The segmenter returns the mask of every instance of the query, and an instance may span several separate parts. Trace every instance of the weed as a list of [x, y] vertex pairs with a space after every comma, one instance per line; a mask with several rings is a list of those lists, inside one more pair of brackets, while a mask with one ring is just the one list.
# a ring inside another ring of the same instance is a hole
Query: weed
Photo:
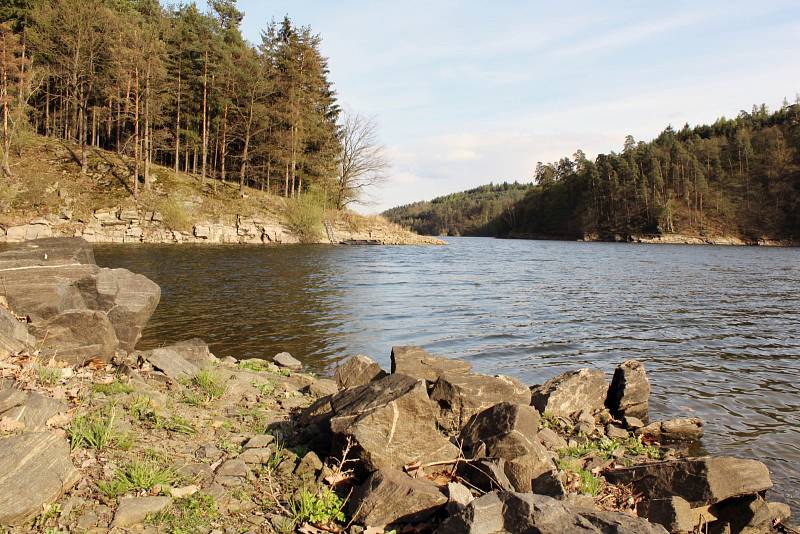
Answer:
[[282, 442], [276, 440], [274, 444], [274, 449], [271, 455], [266, 464], [266, 468], [270, 471], [273, 471], [281, 462], [284, 458], [284, 453], [285, 447]]
[[226, 386], [214, 372], [208, 369], [204, 369], [197, 374], [192, 380], [192, 385], [198, 389], [205, 398], [207, 402], [217, 399], [223, 396], [226, 390]]
[[558, 451], [560, 457], [567, 457], [580, 458], [591, 453], [597, 453], [606, 458], [610, 458], [612, 453], [621, 446], [621, 442], [607, 437], [603, 437], [598, 440], [590, 441], [571, 447], [563, 448]]
[[162, 214], [165, 225], [172, 230], [179, 231], [187, 231], [191, 230], [192, 224], [190, 216], [183, 204], [177, 200], [172, 198], [168, 198], [159, 203], [158, 210]]
[[289, 377], [291, 376], [291, 372], [289, 369], [283, 368], [278, 371], [278, 374], [285, 377]]
[[191, 406], [200, 406], [204, 404], [204, 399], [200, 395], [193, 391], [185, 391], [182, 396], [181, 400], [182, 402]]
[[313, 493], [305, 489], [301, 490], [290, 502], [290, 509], [295, 525], [307, 522], [318, 525], [328, 525], [332, 523], [345, 521], [345, 516], [342, 510], [344, 503], [337, 494], [328, 488], [323, 488], [317, 492]]
[[40, 515], [36, 517], [33, 524], [34, 528], [43, 529], [49, 521], [57, 516], [61, 513], [61, 508], [59, 504], [55, 503], [45, 507]]
[[219, 517], [217, 505], [213, 497], [205, 494], [200, 493], [184, 499], [175, 501], [172, 508], [168, 511], [157, 514], [151, 518], [150, 522], [159, 527], [159, 531], [163, 531], [172, 534], [192, 534], [199, 532], [208, 531], [212, 522]]
[[269, 363], [263, 360], [253, 359], [248, 360], [244, 360], [237, 363], [238, 368], [243, 370], [247, 370], [257, 372], [265, 371], [269, 369]]
[[111, 407], [110, 411], [105, 411], [95, 414], [77, 416], [67, 429], [72, 449], [82, 447], [100, 450], [113, 445], [123, 449], [129, 447], [132, 441], [129, 437], [122, 435], [114, 430], [115, 408]]
[[594, 496], [597, 496], [600, 492], [602, 483], [600, 479], [592, 474], [589, 470], [581, 469], [577, 472], [580, 478], [579, 491], [583, 494]]
[[135, 390], [132, 386], [119, 380], [116, 380], [108, 384], [92, 384], [92, 391], [95, 393], [103, 394], [107, 396], [132, 393]]
[[622, 443], [626, 450], [628, 452], [635, 456], [643, 455], [653, 459], [661, 459], [661, 452], [659, 448], [651, 445], [646, 445], [642, 443], [640, 435], [635, 437], [632, 437]]
[[135, 460], [116, 472], [112, 480], [108, 482], [99, 482], [98, 487], [102, 493], [111, 498], [115, 498], [122, 494], [137, 490], [143, 490], [147, 491], [155, 485], [169, 485], [177, 481], [179, 477], [171, 467], [164, 467], [159, 463], [151, 459]]
[[239, 454], [242, 449], [241, 445], [237, 444], [232, 441], [224, 437], [219, 440], [219, 449], [229, 454]]
[[196, 433], [196, 430], [192, 424], [186, 419], [180, 416], [174, 415], [168, 418], [161, 418], [157, 417], [155, 425], [157, 428], [186, 435], [192, 435]]
[[46, 386], [55, 386], [61, 380], [62, 374], [59, 368], [49, 368], [45, 366], [37, 365], [36, 367], [36, 371], [39, 383]]
[[129, 407], [129, 412], [132, 417], [139, 420], [149, 420], [155, 418], [155, 413], [152, 406], [152, 402], [150, 398], [145, 396], [140, 395], [133, 398]]
[[252, 385], [259, 391], [262, 396], [270, 396], [274, 393], [275, 389], [275, 385], [271, 382], [259, 383], [253, 382]]

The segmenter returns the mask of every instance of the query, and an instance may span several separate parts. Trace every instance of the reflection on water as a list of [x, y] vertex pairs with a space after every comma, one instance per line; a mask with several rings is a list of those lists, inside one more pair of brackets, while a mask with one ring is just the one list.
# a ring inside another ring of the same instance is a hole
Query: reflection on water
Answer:
[[512, 374], [533, 385], [568, 369], [591, 365], [611, 372], [617, 363], [633, 357], [646, 362], [653, 384], [652, 410], [657, 418], [696, 415], [707, 421], [706, 448], [715, 453], [754, 456], [769, 463], [779, 490], [800, 513], [800, 395], [797, 384], [800, 362], [800, 249], [702, 247], [466, 239], [451, 239], [448, 247], [303, 247], [97, 246], [95, 254], [100, 265], [125, 267], [147, 275], [162, 286], [162, 301], [146, 329], [140, 347], [150, 347], [195, 336], [208, 340], [217, 356], [268, 357], [285, 349], [319, 372], [351, 353], [366, 353], [388, 367], [389, 348], [396, 344], [418, 344], [438, 354], [469, 359], [479, 371]]

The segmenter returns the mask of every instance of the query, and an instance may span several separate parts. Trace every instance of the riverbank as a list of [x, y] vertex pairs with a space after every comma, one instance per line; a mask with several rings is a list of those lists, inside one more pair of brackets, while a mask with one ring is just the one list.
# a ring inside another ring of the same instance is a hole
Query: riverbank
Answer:
[[89, 148], [88, 171], [83, 174], [75, 155], [79, 147], [52, 138], [33, 136], [23, 147], [12, 176], [5, 179], [0, 189], [0, 242], [12, 243], [48, 237], [81, 237], [92, 243], [156, 243], [263, 244], [272, 245], [300, 243], [413, 245], [422, 244], [442, 244], [441, 240], [409, 232], [379, 216], [367, 217], [352, 212], [309, 208], [295, 199], [287, 199], [247, 186], [241, 192], [237, 183], [202, 180], [199, 176], [181, 173], [159, 166], [153, 166], [150, 191], [141, 190], [135, 199], [132, 194], [130, 180], [133, 164], [129, 159], [116, 153], [96, 148]]
[[643, 367], [635, 362], [621, 363], [610, 383], [601, 371], [568, 372], [531, 388], [514, 379], [472, 373], [469, 363], [435, 357], [417, 348], [395, 347], [389, 374], [365, 356], [342, 361], [331, 380], [303, 374], [301, 364], [284, 353], [270, 362], [214, 357], [203, 342], [195, 340], [147, 351], [131, 350], [160, 298], [158, 285], [122, 269], [98, 269], [88, 246], [79, 240], [55, 240], [26, 244], [0, 254], [6, 304], [2, 308], [0, 420], [4, 480], [0, 490], [0, 523], [12, 523], [12, 532], [48, 531], [253, 532], [363, 532], [364, 524], [373, 530], [466, 532], [538, 529], [549, 532], [664, 532], [654, 521], [676, 531], [708, 523], [710, 532], [729, 523], [732, 532], [773, 532], [772, 522], [786, 517], [787, 507], [763, 499], [772, 482], [764, 465], [754, 460], [687, 458], [704, 427], [697, 419], [649, 422], [649, 382]]
[[747, 238], [731, 235], [715, 235], [705, 236], [674, 233], [675, 234], [647, 234], [626, 236], [618, 235], [610, 237], [602, 237], [596, 234], [588, 234], [578, 239], [567, 237], [521, 234], [514, 234], [504, 237], [510, 239], [556, 241], [601, 242], [649, 244], [709, 245], [724, 246], [754, 246], [777, 247], [800, 247], [800, 240], [787, 238], [783, 239], [764, 238]]

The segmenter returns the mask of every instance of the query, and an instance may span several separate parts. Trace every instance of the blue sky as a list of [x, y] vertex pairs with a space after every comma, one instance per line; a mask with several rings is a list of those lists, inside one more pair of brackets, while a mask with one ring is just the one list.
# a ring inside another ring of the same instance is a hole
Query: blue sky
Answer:
[[269, 20], [288, 14], [297, 24], [308, 25], [323, 37], [322, 52], [329, 57], [332, 79], [345, 108], [375, 117], [392, 163], [389, 183], [372, 193], [373, 202], [359, 211], [374, 212], [403, 203], [430, 198], [494, 181], [530, 179], [536, 161], [554, 161], [581, 148], [589, 155], [620, 149], [627, 133], [642, 141], [657, 135], [668, 124], [679, 126], [711, 121], [763, 102], [773, 108], [800, 92], [800, 1], [614, 1], [592, 2], [472, 1], [292, 0], [270, 1], [238, 0], [244, 13], [243, 34], [254, 43]]

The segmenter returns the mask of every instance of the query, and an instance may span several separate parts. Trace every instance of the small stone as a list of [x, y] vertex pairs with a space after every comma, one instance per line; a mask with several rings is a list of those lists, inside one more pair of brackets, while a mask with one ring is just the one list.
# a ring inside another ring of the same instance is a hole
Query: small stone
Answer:
[[301, 477], [306, 476], [315, 476], [322, 469], [323, 465], [322, 461], [319, 458], [314, 452], [308, 452], [301, 460], [294, 471], [296, 475]]
[[273, 451], [271, 447], [267, 447], [263, 448], [246, 448], [237, 458], [248, 464], [267, 464], [273, 455]]
[[130, 497], [121, 499], [110, 528], [123, 528], [139, 524], [145, 521], [148, 515], [160, 512], [170, 505], [171, 501], [170, 497]]
[[610, 424], [606, 426], [606, 434], [609, 438], [614, 439], [628, 439], [629, 435], [628, 431], [618, 426]]
[[244, 445], [244, 449], [259, 448], [265, 448], [272, 444], [275, 440], [274, 436], [267, 434], [262, 434], [255, 436], [251, 437]]
[[274, 363], [280, 367], [289, 369], [295, 371], [300, 371], [303, 366], [301, 362], [295, 358], [288, 352], [281, 352], [273, 357]]
[[547, 428], [541, 428], [537, 435], [538, 439], [548, 450], [555, 451], [568, 447], [566, 440], [551, 429]]
[[465, 485], [455, 482], [448, 482], [447, 487], [448, 501], [446, 507], [448, 515], [452, 515], [458, 513], [469, 505], [474, 499], [474, 497], [469, 489]]
[[197, 458], [209, 460], [213, 462], [223, 456], [223, 452], [214, 445], [212, 444], [208, 444], [202, 446], [197, 450], [195, 454]]
[[171, 496], [176, 499], [186, 498], [200, 491], [200, 487], [196, 485], [189, 485], [184, 487], [176, 488], [170, 488], [169, 492]]
[[641, 428], [645, 426], [644, 422], [640, 419], [636, 417], [630, 416], [624, 416], [624, 422], [625, 426], [630, 430], [635, 430]]
[[338, 392], [339, 388], [335, 381], [328, 379], [317, 379], [306, 387], [306, 392], [310, 395], [316, 398], [322, 398], [330, 395], [334, 395]]

